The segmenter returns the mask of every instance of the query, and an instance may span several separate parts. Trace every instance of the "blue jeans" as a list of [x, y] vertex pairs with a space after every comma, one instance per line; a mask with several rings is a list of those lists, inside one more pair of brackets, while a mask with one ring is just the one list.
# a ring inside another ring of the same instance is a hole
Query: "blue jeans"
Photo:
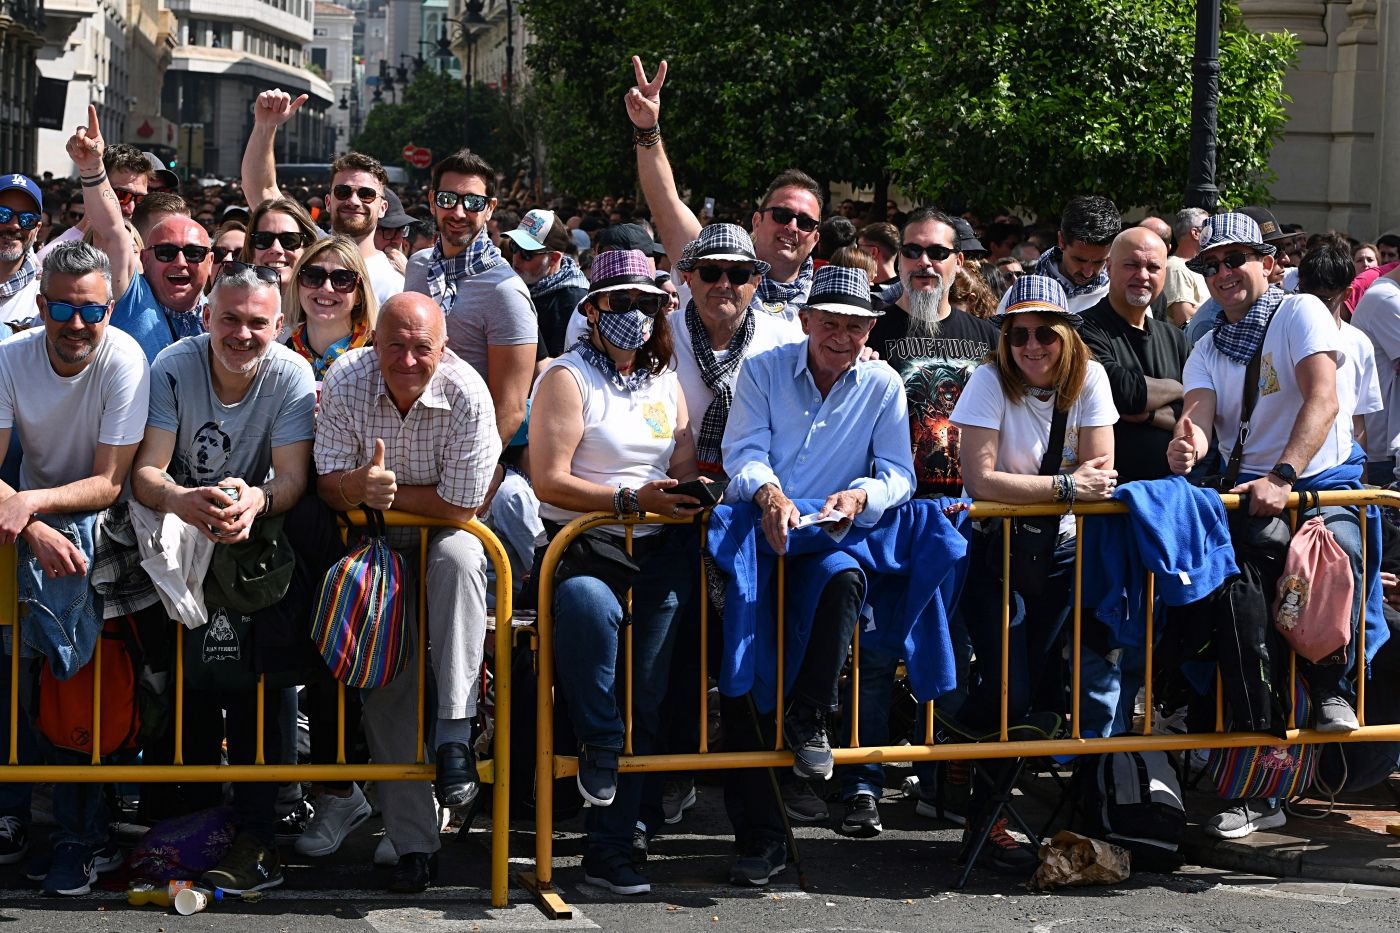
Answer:
[[[623, 712], [626, 701], [626, 644], [622, 608], [612, 590], [600, 579], [579, 575], [557, 585], [554, 600], [556, 676], [559, 687], [567, 701], [571, 720], [580, 744], [622, 752], [624, 744]], [[641, 569], [632, 588], [632, 753], [649, 754], [659, 750], [660, 709], [667, 690], [679, 606], [690, 597], [696, 575], [694, 540], [683, 532], [668, 532], [663, 542], [635, 538], [635, 554]], [[642, 803], [644, 774], [624, 774], [619, 777], [616, 797], [610, 807], [590, 807], [586, 820], [589, 850], [631, 851], [632, 836]]]

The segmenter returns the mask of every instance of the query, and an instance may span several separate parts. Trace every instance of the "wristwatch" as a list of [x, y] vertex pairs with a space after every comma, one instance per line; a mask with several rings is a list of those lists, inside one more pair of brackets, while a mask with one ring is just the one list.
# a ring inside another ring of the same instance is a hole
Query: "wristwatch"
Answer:
[[1289, 464], [1285, 462], [1280, 462], [1269, 471], [1269, 475], [1275, 476], [1290, 486], [1296, 484], [1298, 478], [1296, 470]]

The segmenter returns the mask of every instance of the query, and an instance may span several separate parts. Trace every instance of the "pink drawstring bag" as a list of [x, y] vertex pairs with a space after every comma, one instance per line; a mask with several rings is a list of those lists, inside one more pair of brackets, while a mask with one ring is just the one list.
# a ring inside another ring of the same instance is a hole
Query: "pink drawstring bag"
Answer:
[[1274, 613], [1276, 628], [1296, 653], [1310, 661], [1317, 662], [1346, 647], [1351, 637], [1350, 620], [1354, 583], [1350, 561], [1326, 526], [1320, 515], [1306, 521], [1293, 536], [1288, 550], [1283, 574], [1279, 581]]

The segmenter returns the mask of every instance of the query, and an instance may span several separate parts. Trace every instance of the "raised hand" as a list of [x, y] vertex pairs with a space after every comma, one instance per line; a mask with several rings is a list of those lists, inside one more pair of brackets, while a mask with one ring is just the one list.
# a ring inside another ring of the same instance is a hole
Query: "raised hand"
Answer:
[[80, 125], [66, 143], [66, 151], [79, 170], [80, 175], [91, 176], [99, 174], [102, 169], [102, 157], [105, 150], [105, 144], [101, 137], [96, 108], [91, 103], [88, 107], [88, 123], [86, 127]]
[[256, 100], [254, 110], [255, 124], [267, 127], [276, 128], [287, 122], [304, 103], [309, 99], [309, 95], [303, 94], [294, 99], [288, 93], [277, 88], [260, 93]]
[[632, 61], [637, 84], [625, 94], [625, 103], [629, 119], [639, 129], [650, 129], [659, 123], [660, 102], [660, 92], [667, 74], [667, 63], [664, 59], [659, 63], [654, 80], [648, 80], [640, 56], [633, 56]]

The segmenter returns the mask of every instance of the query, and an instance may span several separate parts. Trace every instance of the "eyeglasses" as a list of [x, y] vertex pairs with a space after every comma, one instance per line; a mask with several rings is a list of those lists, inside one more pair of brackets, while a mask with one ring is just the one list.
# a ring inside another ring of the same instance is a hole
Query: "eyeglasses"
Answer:
[[252, 270], [258, 279], [270, 285], [280, 285], [280, 276], [277, 270], [270, 267], [231, 260], [226, 260], [220, 267], [218, 277], [223, 278], [236, 276], [247, 270]]
[[119, 187], [114, 187], [113, 189], [121, 206], [135, 205], [139, 205], [146, 196], [146, 194], [133, 191], [127, 188]]
[[210, 254], [212, 248], [196, 244], [187, 244], [183, 246], [179, 246], [172, 244], [160, 244], [149, 248], [156, 259], [164, 264], [174, 261], [177, 255], [182, 253], [187, 262], [195, 264], [200, 263]]
[[604, 313], [613, 313], [620, 314], [640, 311], [649, 318], [655, 318], [664, 306], [669, 306], [669, 296], [646, 295], [630, 297], [624, 297], [611, 293], [608, 298], [608, 308], [598, 307]]
[[233, 248], [215, 246], [211, 249], [214, 263], [223, 263], [227, 257], [235, 251]]
[[54, 300], [46, 298], [47, 312], [50, 319], [57, 323], [65, 323], [71, 320], [75, 313], [79, 315], [84, 323], [92, 325], [99, 323], [106, 317], [109, 307], [107, 303], [98, 303], [79, 305]]
[[434, 191], [434, 203], [442, 210], [453, 210], [460, 202], [466, 212], [477, 213], [484, 211], [489, 201], [485, 195], [471, 193], [461, 194], [450, 191]]
[[715, 265], [696, 265], [694, 270], [701, 280], [708, 284], [713, 284], [718, 282], [722, 276], [727, 278], [730, 283], [737, 287], [742, 287], [748, 283], [754, 274], [754, 269], [743, 267], [727, 267]]
[[919, 260], [923, 255], [927, 255], [931, 261], [938, 262], [944, 261], [956, 253], [958, 249], [935, 243], [924, 246], [913, 243], [907, 243], [901, 247], [900, 252], [903, 257], [913, 261]]
[[297, 231], [289, 231], [277, 233], [266, 231], [253, 232], [250, 238], [254, 248], [260, 250], [268, 250], [276, 241], [285, 251], [290, 251], [304, 248], [312, 243], [313, 237], [309, 234]]
[[31, 211], [17, 211], [8, 207], [0, 207], [0, 225], [7, 225], [14, 219], [22, 230], [34, 229], [40, 222], [40, 213]]
[[803, 232], [813, 232], [819, 225], [819, 220], [803, 213], [796, 212], [788, 208], [775, 206], [761, 209], [760, 214], [768, 213], [776, 224], [785, 226], [795, 220], [797, 228]]
[[329, 280], [333, 291], [344, 294], [354, 291], [359, 286], [360, 276], [356, 272], [346, 269], [331, 270], [321, 266], [305, 265], [298, 271], [298, 281], [300, 285], [309, 289], [320, 289]]
[[363, 203], [370, 203], [380, 197], [381, 192], [373, 188], [367, 187], [353, 187], [347, 184], [339, 184], [332, 187], [332, 193], [337, 200], [344, 201], [349, 199], [353, 193]]
[[66, 212], [66, 217], [70, 220], [76, 223], [84, 219], [85, 215], [85, 211], [73, 211], [71, 210]]
[[1200, 273], [1203, 277], [1208, 278], [1215, 276], [1223, 266], [1230, 269], [1235, 270], [1252, 261], [1259, 258], [1259, 254], [1255, 253], [1233, 252], [1220, 259], [1202, 261], [1200, 265]]
[[1007, 339], [1012, 347], [1020, 348], [1026, 346], [1033, 334], [1038, 345], [1045, 346], [1050, 346], [1060, 341], [1060, 335], [1051, 327], [1047, 325], [1039, 325], [1033, 329], [1026, 327], [1011, 327], [1007, 333]]

